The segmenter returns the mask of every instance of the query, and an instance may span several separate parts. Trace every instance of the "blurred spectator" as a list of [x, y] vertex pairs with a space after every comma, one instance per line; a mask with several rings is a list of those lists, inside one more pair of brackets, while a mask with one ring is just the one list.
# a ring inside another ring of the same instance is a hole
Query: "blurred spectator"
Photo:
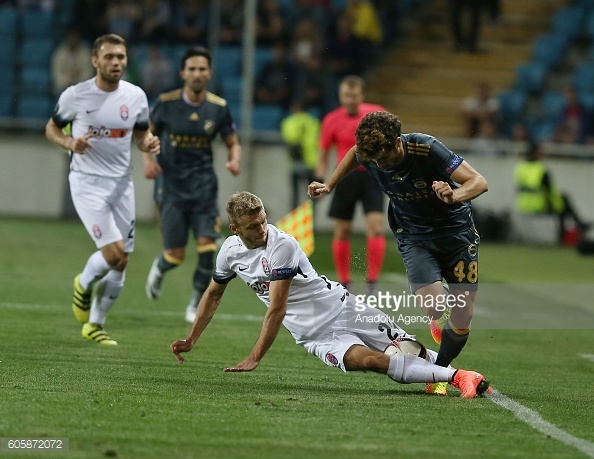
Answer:
[[76, 28], [79, 32], [82, 39], [89, 43], [93, 43], [96, 38], [107, 33], [107, 3], [101, 0], [77, 0], [75, 4], [72, 28]]
[[555, 127], [551, 139], [553, 142], [564, 143], [584, 143], [587, 136], [589, 117], [586, 107], [580, 102], [579, 97], [574, 87], [570, 86], [564, 90], [565, 100], [565, 105], [558, 117], [558, 122]]
[[536, 215], [543, 214], [553, 214], [559, 217], [558, 237], [560, 243], [563, 243], [567, 229], [567, 218], [571, 219], [582, 233], [591, 226], [578, 216], [568, 196], [560, 192], [554, 184], [550, 174], [543, 161], [544, 153], [543, 143], [530, 143], [526, 155], [526, 159], [517, 164], [514, 170], [514, 176], [517, 190], [516, 209], [520, 214]]
[[284, 45], [279, 42], [273, 46], [273, 50], [272, 59], [264, 65], [257, 77], [255, 84], [255, 91], [256, 103], [269, 104], [279, 104], [288, 109], [294, 91], [295, 83], [296, 68], [286, 56], [286, 50]]
[[257, 7], [256, 20], [256, 38], [258, 46], [271, 46], [279, 41], [283, 41], [284, 38], [285, 26], [279, 5], [277, 0], [260, 0]]
[[481, 121], [479, 134], [474, 138], [470, 146], [469, 151], [472, 154], [488, 157], [503, 157], [506, 153], [506, 148], [499, 137], [496, 124], [491, 119], [485, 119]]
[[324, 67], [324, 62], [321, 54], [315, 53], [300, 67], [297, 75], [296, 88], [297, 97], [301, 99], [306, 107], [314, 107], [323, 113], [328, 108], [327, 103], [327, 96], [330, 92], [328, 87], [330, 82], [328, 73]]
[[531, 135], [529, 130], [526, 124], [522, 122], [517, 122], [512, 126], [511, 133], [511, 139], [514, 143], [508, 146], [508, 153], [515, 157], [524, 155], [528, 148], [528, 146], [531, 141]]
[[52, 83], [54, 95], [58, 96], [68, 87], [75, 84], [93, 77], [96, 73], [91, 64], [91, 48], [85, 43], [81, 42], [80, 35], [77, 30], [71, 30], [63, 42], [54, 50], [51, 61]]
[[501, 24], [501, 0], [487, 0], [487, 9], [489, 22], [493, 25], [497, 25]]
[[220, 37], [221, 44], [234, 45], [240, 44], [241, 40], [244, 22], [243, 4], [243, 0], [227, 0], [221, 4]]
[[302, 18], [297, 24], [293, 32], [291, 39], [291, 45], [290, 54], [293, 61], [297, 66], [304, 66], [311, 58], [315, 54], [322, 54], [324, 50], [324, 40], [321, 31], [317, 29], [315, 21], [310, 18]]
[[297, 98], [291, 105], [289, 115], [281, 121], [281, 135], [286, 145], [291, 162], [291, 173], [292, 193], [291, 208], [297, 208], [307, 197], [307, 187], [314, 179], [314, 173], [318, 160], [318, 138], [320, 130], [320, 120], [308, 113], [302, 101]]
[[326, 31], [328, 23], [327, 24], [328, 12], [327, 7], [322, 4], [317, 0], [295, 0], [290, 16], [292, 21], [291, 24], [297, 24], [300, 20], [305, 18], [314, 20], [319, 31]]
[[153, 43], [162, 43], [168, 39], [170, 35], [169, 30], [169, 24], [171, 20], [171, 11], [168, 1], [160, 0], [141, 0], [141, 6], [142, 16], [141, 14], [138, 30], [138, 40]]
[[173, 88], [177, 82], [175, 76], [174, 67], [171, 61], [162, 54], [159, 45], [154, 44], [150, 47], [148, 56], [146, 60], [142, 62], [139, 77], [140, 81], [140, 85], [146, 92], [148, 100], [152, 103], [158, 95]]
[[353, 23], [351, 18], [345, 13], [341, 13], [336, 18], [329, 35], [326, 57], [328, 68], [338, 79], [350, 74], [361, 74], [364, 68], [366, 58], [364, 42], [353, 35]]
[[182, 43], [188, 43], [195, 44], [207, 41], [207, 31], [209, 14], [208, 11], [208, 0], [181, 0], [175, 3], [173, 19], [173, 26], [176, 33], [175, 40]]
[[499, 113], [499, 102], [498, 98], [492, 95], [491, 88], [489, 84], [485, 82], [479, 82], [476, 86], [476, 91], [475, 95], [465, 98], [462, 103], [462, 116], [465, 124], [466, 136], [470, 138], [475, 137], [479, 134], [480, 127], [482, 120], [488, 120], [496, 124]]
[[373, 4], [368, 1], [362, 0], [347, 0], [345, 12], [353, 21], [353, 32], [356, 37], [364, 41], [370, 45], [380, 45], [383, 37], [383, 33], [381, 24], [378, 13]]
[[450, 4], [451, 27], [452, 27], [453, 46], [455, 51], [466, 51], [472, 53], [478, 52], [478, 43], [480, 28], [482, 1], [472, 0], [449, 0]]
[[25, 9], [46, 11], [51, 12], [55, 10], [56, 4], [55, 0], [17, 0], [17, 6], [21, 9]]
[[107, 21], [108, 33], [113, 33], [118, 35], [130, 42], [136, 41], [137, 37], [137, 31], [138, 25], [142, 16], [142, 11], [140, 5], [134, 0], [113, 0], [108, 3], [107, 16]]

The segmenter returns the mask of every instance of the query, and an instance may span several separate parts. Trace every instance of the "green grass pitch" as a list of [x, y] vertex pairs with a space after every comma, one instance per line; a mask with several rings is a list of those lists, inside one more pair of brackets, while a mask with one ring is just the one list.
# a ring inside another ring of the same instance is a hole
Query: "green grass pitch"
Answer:
[[[183, 365], [178, 365], [168, 347], [173, 340], [185, 337], [190, 327], [182, 320], [190, 291], [190, 277], [196, 258], [190, 248], [186, 263], [166, 276], [162, 298], [152, 302], [145, 299], [144, 284], [151, 262], [161, 248], [158, 230], [152, 224], [138, 227], [136, 249], [128, 265], [126, 285], [107, 322], [108, 333], [120, 343], [117, 347], [102, 347], [81, 339], [79, 326], [70, 310], [72, 280], [95, 247], [79, 222], [3, 219], [0, 224], [0, 438], [69, 438], [69, 453], [0, 453], [1, 457], [135, 458], [369, 458], [392, 457], [431, 458], [580, 458], [593, 451], [594, 361], [586, 357], [594, 354], [593, 328], [556, 329], [548, 325], [543, 329], [477, 326], [456, 365], [484, 372], [498, 391], [539, 414], [543, 420], [585, 443], [586, 453], [538, 431], [488, 399], [460, 400], [453, 388], [449, 397], [426, 396], [423, 384], [400, 385], [383, 376], [370, 373], [345, 374], [322, 363], [293, 342], [284, 330], [257, 369], [250, 373], [224, 373], [221, 369], [245, 359], [258, 335], [265, 307], [238, 279], [232, 282], [214, 320]], [[591, 323], [594, 312], [587, 289], [594, 278], [594, 258], [581, 257], [571, 248], [528, 248], [484, 243], [481, 247], [481, 283], [501, 286], [501, 295], [479, 293], [477, 305], [495, 317], [520, 296], [521, 301], [515, 306], [521, 314], [523, 301], [559, 317], [576, 315]], [[328, 235], [318, 235], [312, 260], [318, 271], [334, 278]], [[390, 236], [384, 273], [403, 273], [403, 267]], [[362, 237], [355, 238], [354, 259], [364, 259]], [[427, 330], [419, 329], [416, 335], [427, 344], [432, 341]], [[538, 285], [558, 285], [553, 294], [540, 291]], [[364, 279], [359, 262], [355, 282]]]

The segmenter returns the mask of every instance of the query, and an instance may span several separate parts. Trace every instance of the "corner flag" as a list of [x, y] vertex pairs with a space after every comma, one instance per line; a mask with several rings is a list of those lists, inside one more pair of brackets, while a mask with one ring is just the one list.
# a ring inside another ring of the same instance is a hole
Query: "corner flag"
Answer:
[[300, 244], [301, 248], [308, 257], [313, 253], [314, 249], [313, 220], [313, 204], [311, 200], [308, 200], [299, 206], [280, 219], [275, 225], [281, 230], [294, 236]]

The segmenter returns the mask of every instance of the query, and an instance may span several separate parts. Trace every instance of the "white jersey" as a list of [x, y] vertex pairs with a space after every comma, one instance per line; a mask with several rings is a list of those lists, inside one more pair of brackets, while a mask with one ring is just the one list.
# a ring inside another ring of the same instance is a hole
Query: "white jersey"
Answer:
[[122, 177], [130, 174], [132, 169], [131, 146], [133, 130], [147, 130], [149, 109], [146, 95], [142, 89], [126, 81], [120, 81], [118, 89], [109, 93], [97, 88], [96, 77], [68, 88], [62, 93], [56, 106], [53, 119], [57, 126], [63, 127], [72, 122], [71, 134], [75, 139], [92, 132], [90, 140], [91, 147], [86, 149], [84, 154], [72, 154], [71, 170], [82, 173], [107, 177]]
[[271, 281], [289, 278], [293, 278], [288, 298], [286, 314], [283, 323], [297, 341], [314, 337], [334, 321], [344, 309], [348, 292], [341, 284], [331, 281], [317, 273], [294, 237], [269, 224], [267, 246], [254, 249], [247, 249], [239, 237], [234, 235], [227, 238], [223, 244], [217, 257], [215, 272], [213, 278], [215, 282], [223, 284], [238, 276], [247, 284], [268, 307], [270, 306], [269, 287]]

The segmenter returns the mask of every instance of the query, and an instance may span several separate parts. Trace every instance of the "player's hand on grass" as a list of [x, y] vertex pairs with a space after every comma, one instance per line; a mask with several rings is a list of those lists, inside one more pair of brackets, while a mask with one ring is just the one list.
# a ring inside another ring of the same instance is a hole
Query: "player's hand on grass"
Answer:
[[245, 372], [252, 371], [258, 367], [259, 363], [260, 362], [255, 361], [249, 358], [239, 363], [233, 367], [228, 367], [223, 370], [226, 372]]
[[452, 204], [454, 201], [453, 190], [447, 182], [439, 181], [435, 181], [432, 185], [433, 190], [441, 200], [448, 204]]
[[332, 191], [330, 187], [323, 183], [317, 181], [313, 181], [308, 187], [308, 196], [312, 198], [319, 198], [324, 195], [328, 194]]
[[185, 340], [177, 340], [169, 346], [170, 347], [177, 360], [179, 364], [183, 364], [185, 358], [180, 354], [183, 352], [188, 352], [194, 347], [189, 341]]

